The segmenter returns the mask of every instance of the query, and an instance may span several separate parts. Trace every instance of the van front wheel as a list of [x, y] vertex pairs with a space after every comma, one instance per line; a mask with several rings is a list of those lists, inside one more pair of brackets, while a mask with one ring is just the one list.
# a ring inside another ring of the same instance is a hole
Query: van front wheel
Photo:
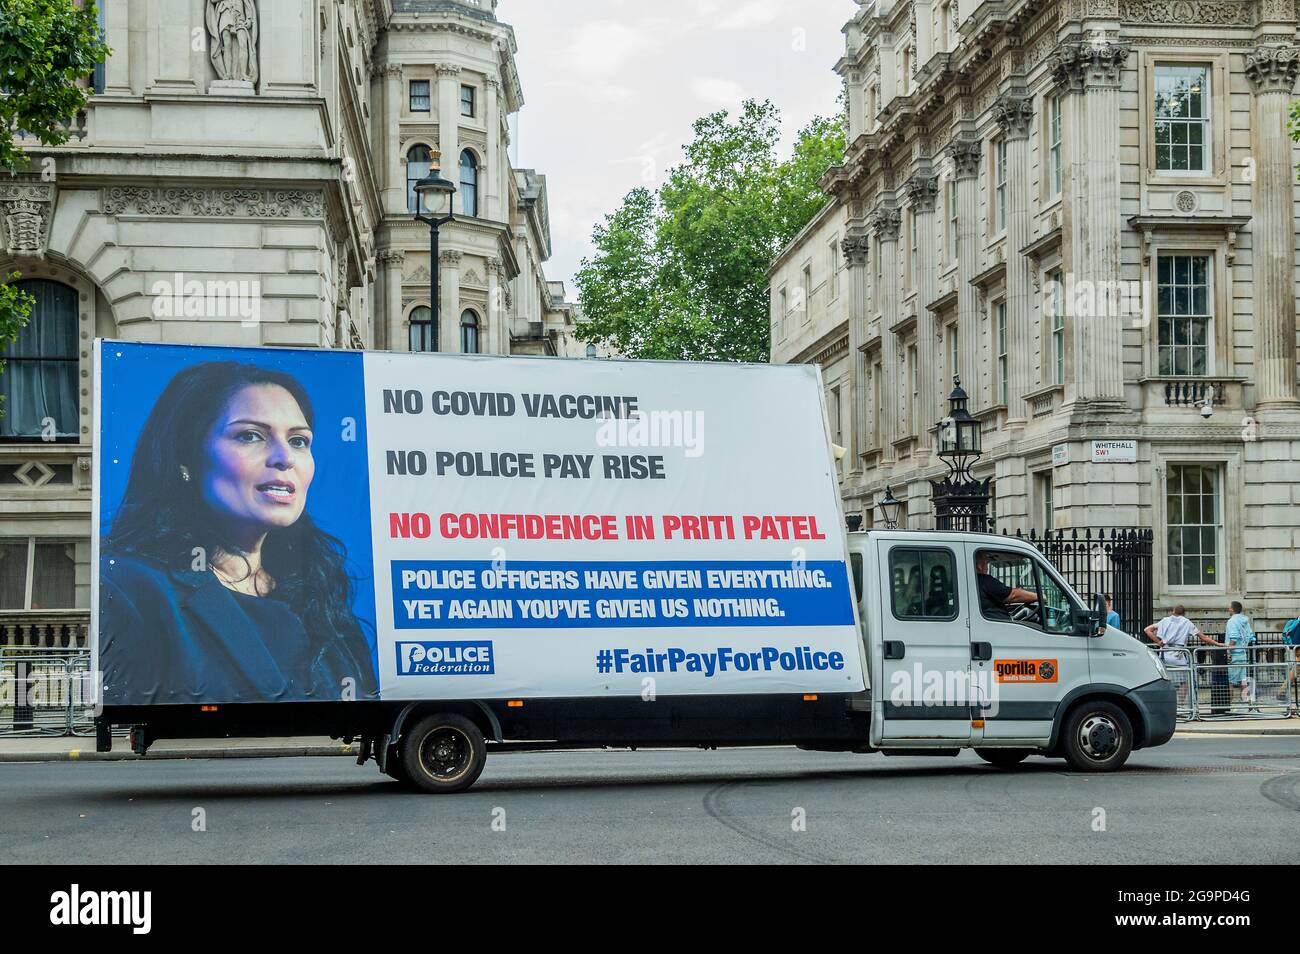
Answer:
[[1116, 770], [1124, 764], [1132, 750], [1133, 734], [1131, 723], [1126, 714], [1115, 704], [1103, 701], [1092, 701], [1081, 704], [1070, 713], [1064, 727], [1063, 743], [1066, 760], [1076, 771], [1099, 772]]
[[403, 767], [411, 782], [427, 793], [455, 793], [469, 788], [481, 774], [486, 760], [485, 740], [480, 730], [468, 719], [455, 713], [441, 713], [423, 718], [403, 737], [401, 752]]

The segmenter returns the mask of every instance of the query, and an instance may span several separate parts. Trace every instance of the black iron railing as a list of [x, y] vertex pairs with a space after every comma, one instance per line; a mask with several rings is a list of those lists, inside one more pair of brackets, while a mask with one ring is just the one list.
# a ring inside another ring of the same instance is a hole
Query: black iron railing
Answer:
[[1036, 547], [1084, 599], [1091, 601], [1096, 593], [1111, 594], [1113, 608], [1120, 616], [1122, 629], [1130, 633], [1139, 633], [1154, 620], [1153, 563], [1153, 530], [1140, 528], [1075, 528], [1040, 532], [1032, 529], [1027, 535], [1017, 531], [1014, 535]]

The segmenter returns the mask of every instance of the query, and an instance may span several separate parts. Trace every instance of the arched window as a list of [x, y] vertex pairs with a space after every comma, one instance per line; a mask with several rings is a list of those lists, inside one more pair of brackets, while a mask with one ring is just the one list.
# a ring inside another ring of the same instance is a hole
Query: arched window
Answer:
[[480, 352], [479, 337], [479, 325], [477, 315], [471, 310], [464, 310], [461, 316], [460, 324], [461, 352], [468, 354], [475, 354]]
[[407, 189], [408, 211], [414, 213], [418, 211], [418, 198], [414, 189], [415, 183], [429, 175], [432, 167], [432, 155], [429, 146], [418, 144], [411, 147], [407, 154]]
[[47, 279], [17, 282], [17, 288], [36, 298], [28, 322], [14, 342], [0, 352], [5, 368], [0, 377], [0, 407], [5, 413], [0, 419], [0, 439], [25, 441], [48, 439], [49, 434], [58, 439], [77, 440], [79, 433], [79, 407], [77, 397], [78, 365], [78, 297], [76, 289]]
[[431, 307], [421, 306], [412, 310], [410, 314], [409, 341], [409, 350], [413, 352], [430, 352], [439, 350], [434, 336]]
[[473, 153], [467, 149], [461, 152], [459, 167], [459, 186], [462, 214], [473, 217], [477, 216], [478, 197], [477, 184], [478, 169]]

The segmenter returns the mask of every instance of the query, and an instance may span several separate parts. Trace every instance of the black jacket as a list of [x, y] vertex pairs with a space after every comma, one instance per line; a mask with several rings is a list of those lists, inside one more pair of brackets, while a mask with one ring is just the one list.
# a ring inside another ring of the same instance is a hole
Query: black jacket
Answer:
[[168, 569], [150, 560], [107, 552], [100, 559], [99, 665], [104, 677], [104, 702], [108, 705], [230, 703], [343, 700], [349, 677], [357, 700], [378, 698], [374, 661], [362, 635], [307, 632], [300, 617], [286, 603], [270, 598], [257, 599], [230, 591], [210, 572]]

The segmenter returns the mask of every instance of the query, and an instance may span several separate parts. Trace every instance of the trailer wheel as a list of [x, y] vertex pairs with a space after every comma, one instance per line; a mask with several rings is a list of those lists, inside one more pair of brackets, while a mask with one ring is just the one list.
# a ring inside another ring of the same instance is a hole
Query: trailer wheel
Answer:
[[1100, 772], [1116, 770], [1124, 764], [1132, 750], [1133, 732], [1130, 720], [1121, 708], [1110, 702], [1097, 700], [1083, 703], [1076, 707], [1066, 719], [1062, 740], [1066, 760], [1075, 770], [1085, 772]]
[[401, 755], [403, 767], [411, 782], [424, 791], [431, 793], [455, 793], [469, 788], [481, 774], [486, 760], [486, 749], [482, 733], [471, 721], [458, 714], [440, 713], [424, 717], [402, 736]]
[[1031, 754], [1033, 750], [1025, 749], [995, 748], [976, 748], [975, 753], [986, 762], [998, 768], [1011, 768], [1022, 762]]

